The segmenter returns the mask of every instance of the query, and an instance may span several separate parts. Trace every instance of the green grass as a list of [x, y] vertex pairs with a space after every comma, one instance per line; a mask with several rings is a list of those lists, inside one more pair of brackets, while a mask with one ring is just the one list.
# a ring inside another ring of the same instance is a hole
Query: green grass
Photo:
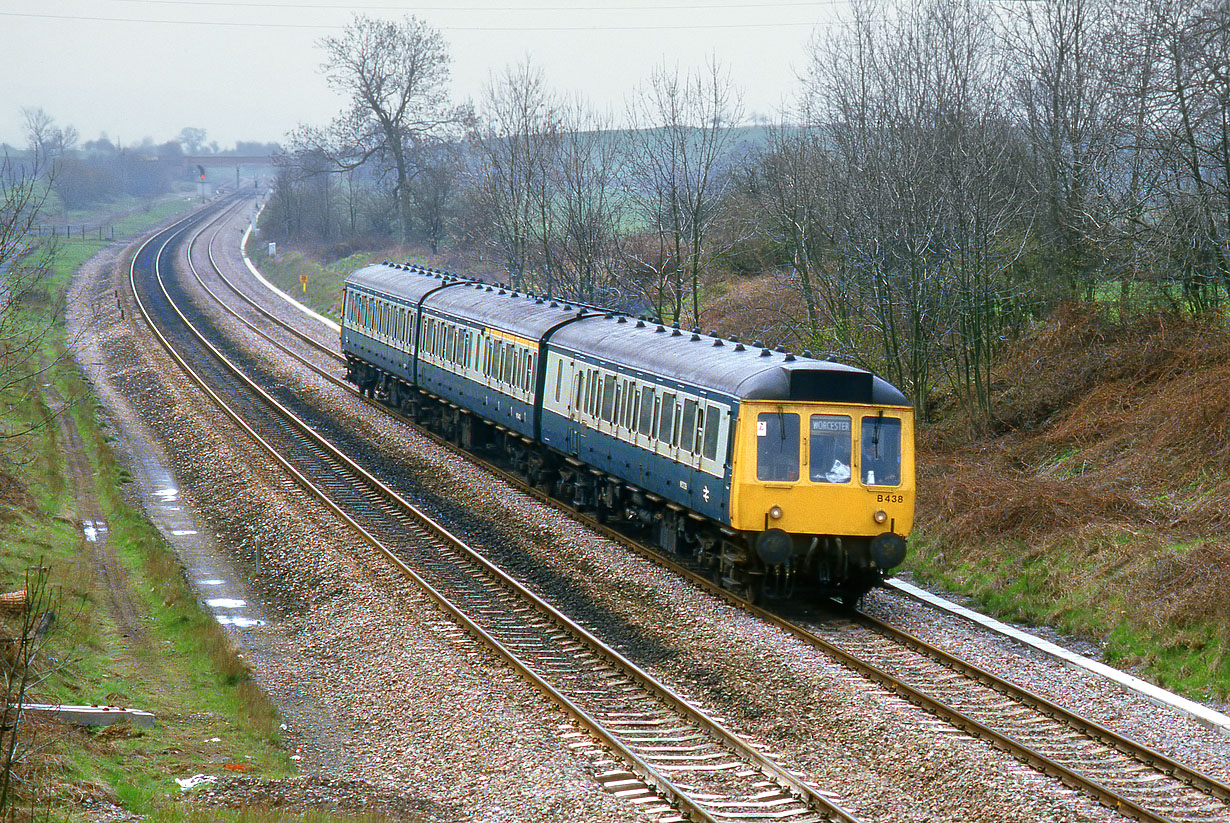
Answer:
[[983, 548], [975, 555], [919, 530], [911, 539], [911, 550], [905, 566], [918, 580], [969, 596], [987, 613], [1015, 623], [1050, 626], [1064, 633], [1090, 640], [1102, 646], [1106, 661], [1193, 699], [1230, 699], [1230, 637], [1221, 621], [1193, 616], [1160, 615], [1143, 608], [1138, 592], [1144, 572], [1156, 561], [1196, 550], [1205, 541], [1167, 542], [1134, 533], [1110, 531], [1095, 538], [1063, 540], [1045, 550], [1034, 549], [1019, 540]]
[[[62, 598], [48, 654], [57, 661], [35, 698], [61, 702], [121, 704], [154, 712], [159, 721], [153, 729], [121, 727], [87, 732], [68, 730], [40, 755], [39, 770], [54, 818], [73, 819], [84, 813], [77, 805], [83, 795], [107, 798], [138, 814], [183, 820], [175, 778], [198, 773], [231, 774], [224, 763], [242, 764], [246, 773], [275, 778], [295, 773], [295, 765], [280, 746], [279, 719], [273, 707], [252, 682], [244, 663], [236, 657], [222, 628], [199, 608], [178, 563], [153, 525], [128, 501], [123, 487], [132, 480], [111, 449], [112, 437], [97, 420], [98, 406], [72, 360], [65, 358], [64, 329], [59, 324], [43, 342], [42, 359], [53, 366], [43, 374], [30, 376], [0, 401], [0, 415], [7, 430], [51, 419], [47, 401], [50, 386], [67, 402], [95, 475], [95, 492], [127, 584], [132, 620], [116, 622], [107, 592], [102, 591], [76, 520], [76, 502], [56, 424], [44, 425], [26, 439], [17, 461], [0, 461], [0, 469], [15, 478], [35, 505], [22, 505], [22, 496], [10, 495], [0, 506], [0, 591], [22, 588], [26, 568], [45, 564]], [[101, 247], [97, 242], [62, 243], [47, 285], [51, 296], [67, 289], [73, 271]], [[177, 213], [186, 204], [168, 202], [124, 220], [125, 231], [135, 231]], [[51, 297], [22, 306], [24, 323], [44, 322]], [[210, 812], [209, 819], [250, 819], [238, 813], [220, 817]], [[300, 820], [261, 813], [252, 819]]]
[[[249, 257], [260, 272], [271, 282], [290, 296], [322, 314], [335, 320], [340, 320], [342, 296], [346, 276], [376, 259], [371, 252], [361, 252], [344, 257], [326, 265], [313, 260], [299, 252], [279, 252], [275, 258], [269, 258], [266, 244], [249, 243]], [[307, 275], [306, 290], [300, 278]], [[421, 266], [428, 263], [411, 259], [406, 262], [418, 262]]]

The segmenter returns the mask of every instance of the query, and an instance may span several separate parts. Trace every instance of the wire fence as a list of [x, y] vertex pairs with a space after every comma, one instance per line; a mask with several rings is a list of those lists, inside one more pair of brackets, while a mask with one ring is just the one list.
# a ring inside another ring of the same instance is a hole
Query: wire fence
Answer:
[[29, 234], [34, 237], [55, 239], [89, 241], [110, 241], [115, 239], [115, 229], [114, 225], [87, 226], [83, 225], [48, 225], [30, 227]]

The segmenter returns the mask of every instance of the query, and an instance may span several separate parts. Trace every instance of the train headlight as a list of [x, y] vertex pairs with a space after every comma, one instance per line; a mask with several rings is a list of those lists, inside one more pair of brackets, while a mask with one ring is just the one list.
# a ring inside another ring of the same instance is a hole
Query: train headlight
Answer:
[[873, 516], [874, 521], [878, 524], [884, 524], [888, 519], [888, 514], [883, 510], [877, 510]]
[[783, 515], [783, 512], [780, 506], [775, 505], [770, 509], [768, 513], [770, 518], [776, 520], [780, 519]]

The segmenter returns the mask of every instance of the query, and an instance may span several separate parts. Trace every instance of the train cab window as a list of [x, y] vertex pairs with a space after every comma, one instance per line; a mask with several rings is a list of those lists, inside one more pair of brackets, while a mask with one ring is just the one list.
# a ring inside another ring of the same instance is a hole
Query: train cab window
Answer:
[[641, 404], [640, 411], [639, 430], [641, 434], [647, 437], [652, 437], [653, 431], [653, 415], [656, 390], [653, 388], [645, 387], [641, 394]]
[[800, 442], [799, 415], [794, 413], [766, 412], [757, 415], [757, 479], [763, 481], [778, 481], [793, 482], [799, 479]]
[[708, 405], [706, 412], [706, 419], [704, 429], [704, 438], [703, 453], [704, 457], [710, 460], [716, 460], [718, 446], [720, 413], [716, 406]]
[[901, 419], [879, 416], [862, 418], [861, 433], [860, 466], [862, 482], [867, 485], [883, 485], [892, 486], [899, 485], [901, 481]]
[[843, 415], [813, 414], [810, 421], [809, 475], [811, 480], [818, 483], [848, 483], [851, 478], [851, 418]]

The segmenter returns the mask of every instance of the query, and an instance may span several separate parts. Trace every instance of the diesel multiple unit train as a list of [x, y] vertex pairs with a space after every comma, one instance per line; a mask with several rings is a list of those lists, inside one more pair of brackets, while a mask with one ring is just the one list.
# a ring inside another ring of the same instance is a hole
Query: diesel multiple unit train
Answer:
[[495, 456], [529, 482], [600, 520], [631, 527], [666, 550], [694, 558], [724, 585], [747, 596], [812, 593], [853, 602], [903, 561], [914, 514], [913, 412], [901, 391], [869, 372], [833, 362], [754, 347], [584, 305], [536, 296], [408, 265], [385, 263], [363, 267], [346, 279], [341, 337], [350, 382], [468, 449]]

